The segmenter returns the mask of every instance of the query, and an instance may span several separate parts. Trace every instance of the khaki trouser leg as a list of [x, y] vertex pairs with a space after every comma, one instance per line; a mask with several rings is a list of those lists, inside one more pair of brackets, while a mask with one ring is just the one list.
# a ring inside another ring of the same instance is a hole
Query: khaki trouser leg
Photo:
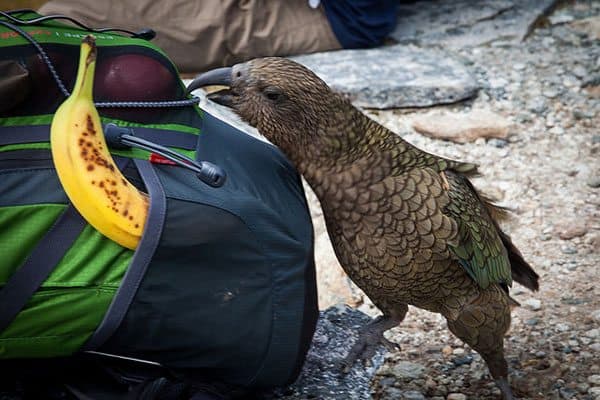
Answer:
[[168, 0], [164, 1], [148, 0], [51, 0], [40, 9], [41, 14], [63, 14], [79, 19], [93, 27], [117, 27], [133, 30], [150, 27], [158, 33], [154, 42], [166, 52], [182, 72], [196, 72], [220, 66], [224, 66], [262, 56], [281, 56], [337, 49], [341, 48], [330, 27], [322, 8], [311, 9], [306, 0], [288, 0], [284, 1], [264, 0]]

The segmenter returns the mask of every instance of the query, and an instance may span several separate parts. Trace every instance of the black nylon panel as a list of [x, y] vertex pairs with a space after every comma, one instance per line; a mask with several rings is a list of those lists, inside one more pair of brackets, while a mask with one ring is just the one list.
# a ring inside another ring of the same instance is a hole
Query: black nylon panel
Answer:
[[225, 124], [224, 128], [208, 125], [200, 136], [199, 158], [219, 164], [227, 171], [228, 179], [223, 188], [212, 188], [199, 181], [191, 171], [167, 166], [157, 168], [168, 199], [167, 219], [160, 244], [146, 276], [123, 323], [114, 336], [101, 350], [120, 353], [160, 362], [193, 380], [210, 376], [241, 385], [256, 386], [282, 385], [289, 381], [302, 360], [316, 320], [316, 291], [306, 285], [314, 286], [312, 248], [312, 226], [298, 175], [277, 149], [240, 133]]

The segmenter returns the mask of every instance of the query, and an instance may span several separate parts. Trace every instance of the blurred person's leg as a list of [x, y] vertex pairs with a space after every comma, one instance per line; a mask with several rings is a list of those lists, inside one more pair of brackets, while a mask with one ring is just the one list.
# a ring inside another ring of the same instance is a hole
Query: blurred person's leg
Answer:
[[164, 50], [182, 72], [195, 72], [263, 56], [283, 56], [342, 48], [332, 31], [322, 6], [315, 9], [310, 8], [307, 0], [270, 1], [266, 0], [167, 0], [163, 1], [149, 0], [51, 0], [39, 9], [42, 14], [63, 14], [76, 18], [94, 27], [120, 27], [133, 30], [149, 27], [158, 32], [154, 42]]

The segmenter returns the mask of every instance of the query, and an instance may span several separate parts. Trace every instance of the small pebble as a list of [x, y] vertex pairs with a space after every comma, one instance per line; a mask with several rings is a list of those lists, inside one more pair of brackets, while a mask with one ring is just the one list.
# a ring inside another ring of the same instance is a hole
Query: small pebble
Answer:
[[541, 309], [541, 301], [537, 299], [533, 298], [529, 298], [522, 302], [522, 305], [529, 309], [533, 311], [537, 311]]
[[588, 389], [588, 394], [589, 394], [594, 397], [592, 398], [595, 400], [600, 399], [600, 387], [590, 387], [592, 388]]
[[574, 239], [572, 238], [584, 236], [589, 231], [584, 221], [581, 222], [575, 222], [569, 225], [562, 228], [559, 234], [560, 239], [567, 240]]
[[416, 391], [406, 391], [402, 393], [402, 395], [401, 399], [408, 400], [425, 400], [425, 396], [420, 392]]
[[561, 248], [560, 248], [562, 253], [572, 255], [570, 254], [575, 254], [577, 253], [577, 249], [575, 247], [568, 245], [564, 245], [566, 246], [561, 246]]
[[587, 382], [591, 384], [593, 386], [600, 386], [600, 375], [592, 375], [587, 378]]
[[553, 99], [559, 95], [559, 92], [556, 90], [551, 88], [547, 88], [542, 91], [542, 93], [545, 97]]
[[465, 400], [467, 399], [466, 395], [465, 395], [461, 393], [451, 393], [447, 396], [447, 400]]
[[462, 348], [457, 348], [452, 351], [452, 354], [457, 356], [461, 356], [465, 354], [465, 350]]
[[499, 148], [504, 148], [508, 145], [508, 141], [503, 139], [493, 138], [489, 139], [488, 139], [487, 143], [492, 146]]
[[580, 65], [576, 65], [571, 71], [575, 76], [581, 79], [582, 78], [588, 75], [588, 71], [583, 67]]
[[584, 382], [577, 384], [577, 390], [581, 393], [586, 393], [590, 387], [590, 385]]
[[455, 366], [467, 365], [472, 363], [473, 361], [473, 357], [469, 355], [465, 356], [463, 356], [454, 358], [452, 361]]
[[559, 391], [561, 398], [566, 400], [571, 399], [575, 396], [576, 396], [577, 392], [573, 389], [567, 388], [560, 388]]
[[590, 350], [591, 350], [597, 353], [600, 353], [600, 343], [593, 343], [589, 346]]
[[592, 339], [595, 339], [600, 337], [600, 330], [599, 328], [595, 328], [585, 332], [584, 335], [585, 336]]
[[592, 188], [596, 188], [600, 187], [600, 176], [596, 176], [588, 179], [587, 182], [586, 182], [588, 186]]

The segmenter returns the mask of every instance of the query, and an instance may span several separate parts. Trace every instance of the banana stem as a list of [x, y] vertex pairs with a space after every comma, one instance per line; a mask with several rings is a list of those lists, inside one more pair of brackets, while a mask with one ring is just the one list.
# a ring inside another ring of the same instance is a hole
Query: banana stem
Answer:
[[95, 41], [95, 37], [92, 35], [87, 35], [82, 41], [79, 65], [84, 65], [84, 68], [79, 68], [78, 71], [74, 88], [75, 96], [81, 98], [92, 99], [94, 77], [97, 52]]

